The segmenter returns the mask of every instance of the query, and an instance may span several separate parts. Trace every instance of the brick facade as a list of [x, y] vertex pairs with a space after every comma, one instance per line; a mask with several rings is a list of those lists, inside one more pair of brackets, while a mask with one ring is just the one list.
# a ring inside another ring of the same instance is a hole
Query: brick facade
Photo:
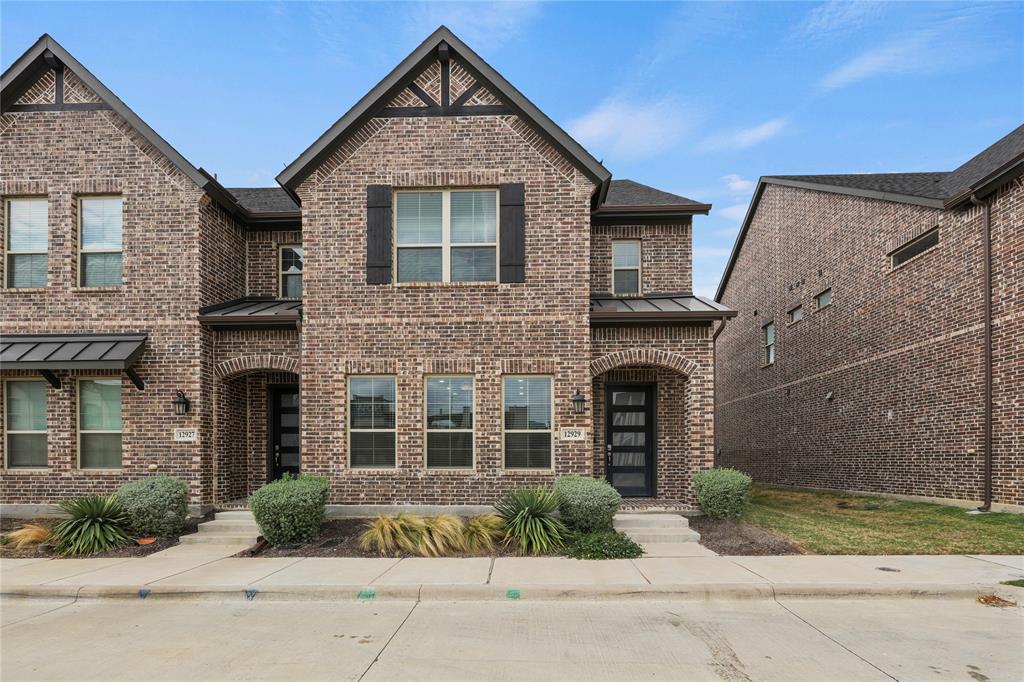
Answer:
[[[973, 500], [981, 499], [983, 480], [983, 347], [982, 216], [979, 208], [943, 210], [828, 192], [767, 184], [720, 302], [740, 312], [717, 340], [717, 442], [719, 464], [738, 467], [769, 483]], [[992, 202], [994, 357], [994, 501], [1014, 505], [1024, 504], [1024, 450], [1021, 446], [1024, 418], [1021, 396], [1024, 337], [1021, 261], [1022, 187], [1019, 179], [1000, 190]], [[892, 269], [888, 253], [938, 225], [939, 245]], [[763, 367], [762, 325], [776, 322], [776, 361]], [[833, 304], [816, 311], [813, 296], [831, 287]], [[788, 325], [787, 311], [802, 304], [805, 319]]]

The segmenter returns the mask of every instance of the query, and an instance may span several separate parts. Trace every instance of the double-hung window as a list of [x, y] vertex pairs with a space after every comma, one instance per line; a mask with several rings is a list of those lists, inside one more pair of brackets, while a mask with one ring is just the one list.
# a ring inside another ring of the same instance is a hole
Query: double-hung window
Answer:
[[428, 468], [468, 468], [473, 466], [473, 447], [474, 387], [473, 378], [465, 376], [433, 376], [426, 379], [426, 463]]
[[80, 231], [80, 284], [84, 287], [116, 287], [122, 285], [122, 197], [82, 197], [79, 203]]
[[300, 298], [303, 294], [303, 279], [304, 249], [300, 246], [283, 246], [280, 248], [279, 263], [280, 295], [284, 298]]
[[775, 361], [775, 326], [774, 322], [769, 322], [763, 326], [762, 330], [763, 334], [763, 344], [764, 354], [763, 359], [764, 365], [772, 365]]
[[47, 466], [47, 406], [46, 383], [42, 381], [26, 380], [5, 381], [5, 402], [6, 464], [7, 468], [42, 468]]
[[434, 191], [401, 191], [396, 193], [395, 232], [397, 282], [412, 282], [497, 281], [498, 238], [497, 190], [438, 190]]
[[48, 210], [48, 203], [46, 198], [7, 199], [6, 206], [7, 224], [6, 228], [7, 278], [6, 286], [10, 288], [41, 288], [47, 286]]
[[504, 460], [506, 468], [550, 468], [552, 461], [552, 414], [553, 410], [552, 395], [552, 378], [539, 376], [509, 376], [504, 379], [503, 399], [504, 403]]
[[348, 395], [349, 407], [350, 466], [354, 468], [393, 468], [396, 464], [396, 379], [390, 376], [361, 376], [350, 378]]
[[641, 271], [641, 242], [637, 240], [614, 240], [612, 244], [613, 293], [617, 295], [634, 295], [640, 293]]
[[79, 463], [81, 468], [114, 469], [121, 468], [122, 452], [122, 385], [120, 377], [108, 379], [83, 379], [78, 381], [79, 395], [79, 412], [78, 416], [79, 436]]

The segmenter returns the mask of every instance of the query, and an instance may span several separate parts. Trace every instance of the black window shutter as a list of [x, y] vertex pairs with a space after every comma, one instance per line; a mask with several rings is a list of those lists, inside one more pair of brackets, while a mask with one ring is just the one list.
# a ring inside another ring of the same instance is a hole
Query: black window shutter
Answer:
[[525, 282], [525, 185], [521, 183], [506, 183], [500, 185], [499, 191], [500, 199], [500, 282]]
[[367, 235], [366, 280], [367, 284], [387, 284], [392, 282], [392, 187], [388, 185], [368, 185], [367, 190]]

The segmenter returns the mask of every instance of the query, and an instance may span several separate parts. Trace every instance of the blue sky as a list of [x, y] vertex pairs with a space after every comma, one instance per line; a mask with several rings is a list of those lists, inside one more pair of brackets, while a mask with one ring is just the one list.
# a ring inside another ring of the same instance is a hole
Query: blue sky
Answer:
[[769, 174], [950, 170], [1024, 121], [1024, 5], [1020, 3], [835, 2], [815, 3], [307, 3], [303, 2], [21, 3], [5, 0], [0, 6], [0, 55], [5, 68], [41, 34], [48, 31], [194, 164], [208, 168], [227, 186], [271, 186], [276, 175], [436, 27], [443, 22], [606, 165], [616, 178], [629, 178], [715, 205], [710, 217], [695, 219], [694, 289], [698, 294], [713, 295], [757, 177]]

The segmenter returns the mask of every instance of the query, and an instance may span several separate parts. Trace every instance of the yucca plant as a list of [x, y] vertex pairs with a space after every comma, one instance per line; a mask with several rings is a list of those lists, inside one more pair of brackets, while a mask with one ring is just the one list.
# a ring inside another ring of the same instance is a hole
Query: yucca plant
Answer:
[[361, 536], [359, 544], [360, 548], [366, 551], [375, 550], [382, 555], [393, 555], [401, 551], [419, 554], [420, 539], [424, 532], [425, 522], [423, 518], [405, 511], [394, 516], [382, 515], [368, 524], [367, 528]]
[[506, 542], [514, 540], [518, 542], [520, 554], [542, 554], [561, 546], [567, 533], [567, 528], [553, 515], [557, 509], [559, 498], [554, 491], [539, 487], [516, 489], [507, 492], [495, 505], [495, 509], [504, 522], [506, 530]]
[[16, 549], [20, 550], [28, 546], [41, 544], [47, 542], [51, 537], [51, 531], [49, 527], [39, 524], [30, 523], [24, 525], [20, 528], [8, 534], [9, 542], [13, 544]]
[[472, 518], [465, 522], [463, 530], [463, 535], [465, 547], [468, 552], [474, 554], [489, 554], [493, 552], [497, 542], [504, 537], [505, 531], [504, 521], [496, 514], [484, 514]]
[[59, 507], [69, 517], [58, 523], [53, 530], [53, 536], [57, 553], [69, 556], [87, 555], [118, 548], [134, 542], [127, 530], [129, 521], [127, 513], [114, 495], [90, 495], [60, 502]]
[[424, 530], [419, 537], [419, 553], [424, 556], [444, 556], [450, 554], [465, 551], [464, 524], [461, 518], [452, 514], [442, 514], [424, 518]]

